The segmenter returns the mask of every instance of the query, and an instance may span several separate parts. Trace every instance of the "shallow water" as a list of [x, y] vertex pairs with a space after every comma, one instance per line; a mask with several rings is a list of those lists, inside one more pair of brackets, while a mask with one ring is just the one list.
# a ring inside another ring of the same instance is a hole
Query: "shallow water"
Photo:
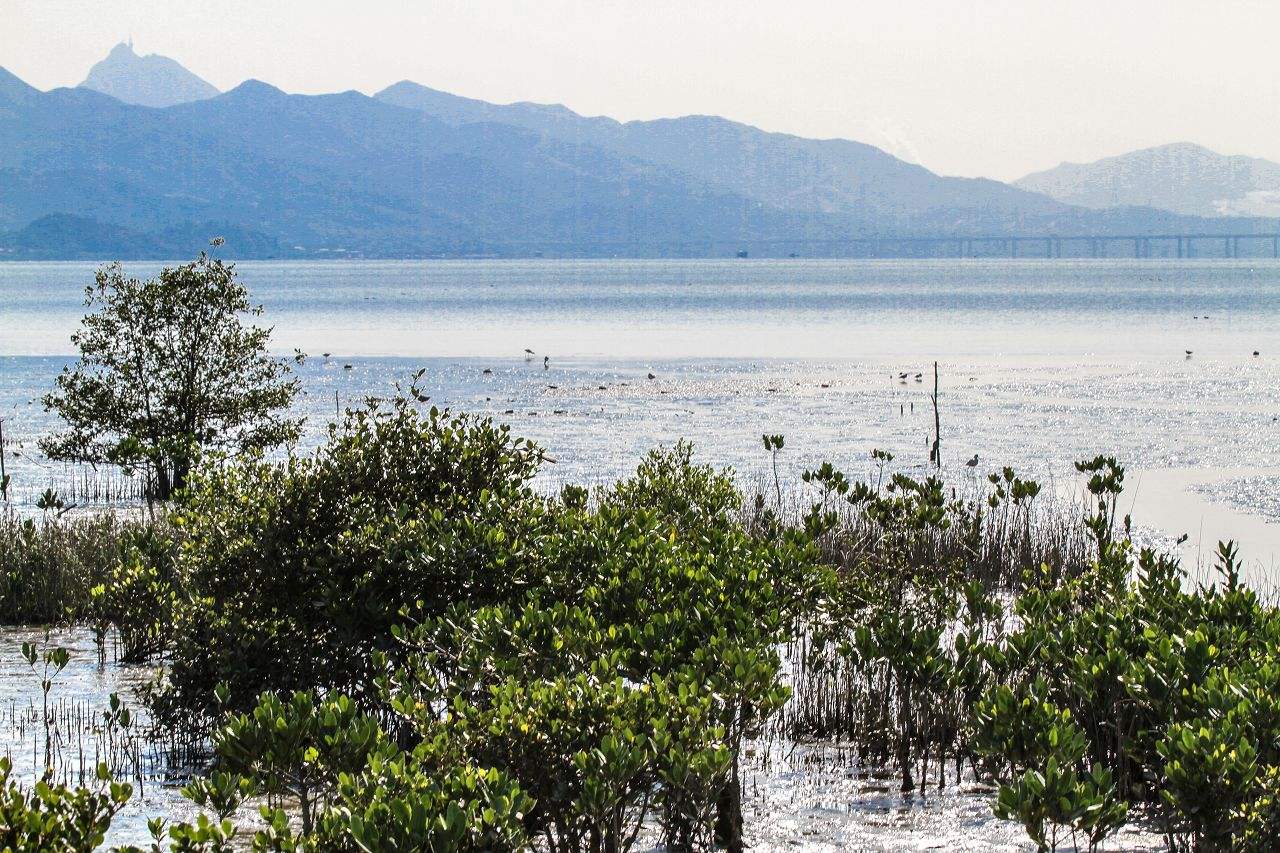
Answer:
[[[1280, 475], [1274, 455], [1280, 433], [1280, 263], [1269, 261], [632, 261], [244, 263], [239, 269], [275, 330], [274, 347], [309, 352], [298, 409], [310, 419], [304, 446], [314, 446], [337, 408], [390, 392], [420, 368], [431, 402], [492, 415], [542, 443], [556, 462], [543, 470], [542, 483], [610, 479], [631, 470], [647, 448], [689, 437], [705, 460], [737, 468], [747, 489], [771, 475], [759, 435], [781, 433], [788, 439], [779, 461], [785, 484], [798, 484], [802, 470], [829, 459], [855, 475], [868, 471], [870, 448], [891, 449], [903, 469], [924, 469], [933, 421], [928, 395], [933, 361], [939, 362], [942, 445], [948, 476], [963, 483], [1005, 464], [1049, 481], [1057, 493], [1079, 488], [1071, 462], [1102, 452], [1117, 456], [1129, 469], [1125, 505], [1139, 523], [1169, 537], [1187, 533], [1184, 561], [1203, 569], [1219, 536], [1239, 536], [1249, 581], [1271, 589], [1280, 552]], [[953, 790], [922, 802], [874, 792], [833, 765], [786, 759], [752, 775], [756, 819], [748, 828], [756, 847], [1023, 849], [1019, 828], [990, 819], [986, 794]], [[0, 262], [0, 402], [15, 500], [28, 512], [46, 486], [74, 496], [85, 482], [115, 492], [127, 486], [117, 475], [70, 470], [40, 458], [34, 442], [57, 426], [36, 402], [65, 363], [93, 264]], [[74, 682], [104, 700], [118, 674], [86, 666]], [[30, 688], [5, 662], [0, 694]], [[1110, 847], [1145, 847], [1143, 836], [1126, 837]], [[130, 272], [153, 275], [158, 265], [136, 264]], [[15, 656], [17, 646], [5, 638], [0, 656]], [[157, 796], [175, 799], [174, 789], [151, 785]]]
[[[835, 745], [800, 745], [763, 742], [748, 746], [744, 767], [744, 831], [751, 850], [971, 850], [1020, 851], [1034, 849], [1019, 825], [996, 819], [991, 813], [991, 789], [971, 782], [904, 795], [897, 792], [897, 777], [859, 768], [850, 751]], [[55, 779], [73, 784], [92, 780], [93, 767], [100, 754], [87, 719], [79, 726], [65, 724], [67, 709], [85, 710], [91, 717], [106, 707], [109, 695], [116, 691], [138, 717], [131, 726], [141, 732], [147, 725], [145, 709], [135, 693], [153, 673], [148, 667], [124, 666], [99, 659], [92, 632], [84, 628], [54, 631], [50, 636], [37, 629], [0, 628], [0, 677], [4, 698], [0, 713], [0, 753], [13, 759], [17, 778], [29, 781], [43, 769], [44, 730], [39, 680], [19, 654], [22, 642], [31, 640], [42, 648], [61, 646], [72, 652], [68, 667], [53, 678], [50, 705], [63, 711], [55, 737]], [[189, 776], [189, 765], [168, 763], [162, 745], [149, 750], [144, 745], [136, 765], [117, 771], [117, 778], [134, 784], [134, 796], [113, 822], [107, 845], [149, 843], [147, 819], [161, 814], [171, 820], [192, 820], [197, 810], [179, 793]], [[1159, 836], [1130, 825], [1103, 849], [1162, 850]], [[256, 822], [252, 807], [236, 818], [243, 831], [251, 834]]]
[[[928, 396], [933, 361], [939, 361], [944, 460], [961, 479], [1007, 463], [1036, 476], [1070, 480], [1072, 461], [1104, 451], [1121, 458], [1136, 485], [1145, 471], [1180, 470], [1195, 474], [1195, 490], [1182, 483], [1167, 495], [1143, 489], [1137, 523], [1153, 518], [1166, 533], [1212, 539], [1217, 506], [1242, 518], [1280, 519], [1280, 481], [1248, 472], [1270, 468], [1280, 428], [1280, 264], [1270, 261], [1026, 261], [939, 262], [629, 261], [245, 263], [240, 272], [275, 329], [274, 345], [283, 353], [297, 346], [314, 356], [301, 371], [306, 392], [297, 406], [310, 417], [307, 444], [316, 442], [337, 408], [390, 392], [420, 367], [433, 402], [493, 415], [545, 445], [557, 462], [543, 473], [547, 482], [609, 479], [630, 470], [648, 448], [684, 437], [694, 441], [704, 459], [735, 467], [749, 484], [765, 474], [760, 434], [784, 433], [783, 474], [795, 482], [803, 468], [828, 459], [859, 473], [873, 446], [894, 451], [903, 467], [923, 467], [933, 422]], [[68, 493], [74, 474], [39, 458], [34, 440], [57, 426], [36, 403], [66, 361], [91, 263], [0, 263], [0, 397], [16, 497], [29, 505], [49, 485]], [[1280, 560], [1280, 536], [1241, 544], [1259, 580]], [[157, 265], [130, 265], [132, 274], [153, 274]], [[971, 471], [961, 464], [977, 453], [980, 464]]]

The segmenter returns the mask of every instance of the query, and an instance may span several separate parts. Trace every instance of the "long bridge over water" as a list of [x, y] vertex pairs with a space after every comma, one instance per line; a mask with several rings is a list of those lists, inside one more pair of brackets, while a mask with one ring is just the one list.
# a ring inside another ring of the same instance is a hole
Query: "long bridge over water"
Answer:
[[1193, 232], [1186, 233], [1045, 235], [1041, 234], [997, 234], [977, 236], [852, 236], [839, 238], [733, 239], [689, 240], [675, 243], [616, 240], [567, 243], [535, 241], [504, 242], [487, 246], [478, 253], [495, 252], [500, 255], [568, 257], [577, 256], [655, 257], [878, 258], [1220, 258], [1280, 258], [1280, 233], [1227, 233]]
[[[801, 254], [804, 250], [844, 254], [856, 257], [1019, 257], [1042, 258], [1080, 257], [1093, 258], [1120, 257], [1148, 258], [1153, 257], [1181, 258], [1212, 257], [1222, 258], [1261, 257], [1280, 258], [1280, 234], [1239, 233], [1229, 234], [1201, 233], [1171, 233], [1124, 235], [997, 235], [964, 237], [890, 236], [811, 240], [750, 241], [750, 248], [759, 251]], [[738, 255], [750, 254], [749, 249], [739, 249]]]

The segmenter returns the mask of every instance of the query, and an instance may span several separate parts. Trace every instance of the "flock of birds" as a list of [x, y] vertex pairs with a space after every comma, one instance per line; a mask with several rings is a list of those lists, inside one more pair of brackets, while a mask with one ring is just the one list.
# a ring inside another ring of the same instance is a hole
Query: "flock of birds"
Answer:
[[[906, 384], [909, 379], [913, 379], [918, 383], [922, 383], [924, 378], [923, 372], [902, 371], [897, 374], [897, 378], [901, 384]], [[976, 453], [964, 464], [971, 469], [976, 468], [979, 463], [979, 457]], [[525, 347], [525, 363], [531, 362], [537, 354], [533, 349]], [[550, 362], [549, 356], [543, 355], [543, 370], [549, 370]], [[494, 371], [490, 368], [484, 368], [481, 375], [492, 375]], [[658, 377], [652, 372], [647, 372], [647, 380], [654, 380]], [[1186, 358], [1190, 359], [1193, 354], [1193, 349], [1184, 350]], [[345, 362], [343, 370], [353, 370], [353, 365]], [[1252, 350], [1252, 357], [1260, 357], [1260, 350]], [[331, 353], [327, 352], [322, 353], [326, 361], [331, 357]], [[830, 387], [829, 383], [822, 383], [821, 387], [826, 388]], [[557, 385], [548, 385], [549, 389], [557, 389]], [[606, 386], [601, 385], [598, 390], [605, 390]], [[557, 410], [555, 414], [562, 414], [563, 410]], [[1200, 319], [1198, 314], [1193, 319]]]

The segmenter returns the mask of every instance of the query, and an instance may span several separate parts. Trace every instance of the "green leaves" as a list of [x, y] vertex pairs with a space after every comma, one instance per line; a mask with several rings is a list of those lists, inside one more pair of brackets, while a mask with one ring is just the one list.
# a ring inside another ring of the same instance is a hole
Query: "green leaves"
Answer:
[[12, 765], [8, 758], [0, 756], [0, 849], [26, 853], [77, 853], [94, 849], [102, 844], [113, 817], [125, 804], [133, 793], [130, 784], [113, 782], [105, 764], [96, 768], [97, 786], [71, 789], [63, 785], [51, 785], [47, 779], [38, 780], [28, 791], [10, 780]]
[[283, 415], [299, 388], [286, 360], [272, 358], [267, 351], [270, 330], [242, 323], [242, 317], [260, 314], [237, 279], [234, 267], [202, 254], [194, 262], [162, 270], [158, 278], [146, 281], [126, 277], [118, 262], [97, 270], [94, 284], [86, 289], [86, 307], [92, 309], [72, 338], [79, 351], [79, 361], [58, 375], [56, 389], [44, 397], [44, 406], [67, 422], [66, 431], [40, 439], [41, 449], [52, 459], [118, 464], [127, 471], [142, 467], [149, 473], [149, 494], [165, 501], [182, 488], [195, 461], [204, 450], [247, 452], [273, 447], [298, 437], [301, 422]]

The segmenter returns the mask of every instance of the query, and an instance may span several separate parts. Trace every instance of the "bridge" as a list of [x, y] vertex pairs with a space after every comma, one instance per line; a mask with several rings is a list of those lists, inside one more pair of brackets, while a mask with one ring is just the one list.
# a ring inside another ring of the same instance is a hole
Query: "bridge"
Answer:
[[604, 257], [713, 258], [717, 257], [812, 258], [1151, 258], [1280, 258], [1280, 233], [1227, 233], [1195, 232], [1188, 233], [1042, 235], [1024, 234], [999, 234], [979, 236], [854, 236], [835, 238], [736, 239], [692, 239], [676, 242], [665, 241], [615, 240], [569, 242], [532, 240], [495, 242], [477, 246], [473, 254], [488, 257]]
[[1225, 234], [1203, 233], [1112, 235], [998, 235], [963, 237], [899, 237], [891, 236], [809, 240], [772, 240], [746, 241], [747, 249], [738, 249], [738, 256], [749, 256], [751, 249], [768, 254], [802, 254], [805, 250], [856, 257], [906, 257], [973, 258], [977, 257], [1042, 258], [1082, 257], [1093, 258], [1122, 257], [1146, 258], [1155, 257], [1178, 258], [1212, 257], [1221, 258], [1259, 257], [1280, 258], [1280, 233], [1245, 233]]

